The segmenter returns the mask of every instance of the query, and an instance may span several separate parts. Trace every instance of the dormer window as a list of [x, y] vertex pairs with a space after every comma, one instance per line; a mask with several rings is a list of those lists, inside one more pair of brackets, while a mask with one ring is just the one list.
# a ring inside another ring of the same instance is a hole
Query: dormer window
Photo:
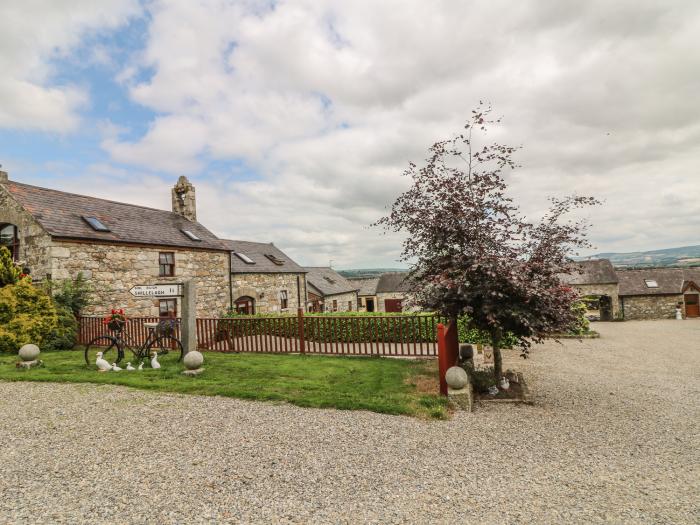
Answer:
[[187, 236], [190, 240], [200, 242], [201, 240], [198, 236], [191, 231], [189, 230], [181, 229], [182, 233]]
[[82, 216], [83, 219], [91, 226], [93, 230], [100, 232], [110, 232], [111, 230], [103, 223], [97, 218], [93, 216]]
[[275, 264], [276, 265], [280, 266], [284, 265], [285, 260], [282, 260], [271, 254], [265, 254], [265, 257]]
[[233, 254], [246, 264], [253, 265], [255, 264], [255, 261], [254, 261], [246, 255], [242, 253], [238, 252], [233, 252]]
[[658, 284], [656, 280], [650, 279], [645, 279], [644, 281], [647, 287], [650, 288], [658, 288]]

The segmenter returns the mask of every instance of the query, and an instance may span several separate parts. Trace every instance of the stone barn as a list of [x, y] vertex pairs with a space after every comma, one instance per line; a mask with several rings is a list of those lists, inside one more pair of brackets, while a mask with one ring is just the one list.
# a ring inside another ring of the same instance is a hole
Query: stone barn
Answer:
[[580, 261], [572, 263], [571, 272], [560, 277], [562, 281], [576, 289], [589, 306], [589, 310], [598, 314], [602, 321], [610, 321], [619, 315], [618, 277], [612, 264], [607, 258], [598, 260]]
[[695, 318], [700, 317], [700, 268], [646, 268], [642, 269], [618, 270], [620, 303], [625, 319], [651, 319], [674, 318], [677, 306], [681, 308], [684, 318]]
[[306, 270], [300, 266], [272, 243], [263, 243], [247, 241], [227, 240], [223, 243], [231, 252], [231, 271], [233, 307], [239, 314], [270, 313], [292, 313], [304, 307], [307, 293], [306, 284]]
[[379, 277], [374, 277], [372, 278], [364, 278], [348, 279], [354, 286], [358, 288], [358, 310], [368, 312], [376, 312], [378, 307], [377, 290], [377, 286], [379, 282]]
[[390, 313], [395, 312], [412, 311], [417, 309], [413, 304], [415, 295], [413, 284], [407, 278], [409, 272], [389, 272], [381, 275], [377, 284], [376, 292], [378, 307], [378, 311]]
[[358, 287], [330, 267], [306, 267], [308, 292], [308, 312], [344, 312], [357, 310]]

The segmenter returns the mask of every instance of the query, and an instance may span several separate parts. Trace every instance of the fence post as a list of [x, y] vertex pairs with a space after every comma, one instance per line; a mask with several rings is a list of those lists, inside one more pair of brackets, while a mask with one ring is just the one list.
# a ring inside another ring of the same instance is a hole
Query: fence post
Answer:
[[302, 355], [305, 354], [305, 340], [304, 325], [304, 321], [303, 308], [299, 307], [297, 311], [298, 329], [298, 333], [300, 349], [300, 352]]

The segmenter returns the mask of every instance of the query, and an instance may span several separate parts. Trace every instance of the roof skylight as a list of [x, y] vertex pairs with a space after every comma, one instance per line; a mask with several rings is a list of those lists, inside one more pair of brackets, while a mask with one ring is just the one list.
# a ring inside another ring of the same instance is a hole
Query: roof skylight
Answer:
[[331, 278], [327, 276], [324, 276], [324, 279], [331, 284], [335, 284], [336, 281]]
[[255, 264], [255, 262], [246, 255], [242, 253], [238, 252], [234, 252], [234, 256], [235, 255], [245, 263], [248, 264]]
[[265, 257], [269, 259], [270, 261], [279, 266], [285, 265], [284, 264], [285, 260], [282, 260], [271, 254], [265, 254]]
[[656, 280], [650, 279], [645, 279], [644, 281], [647, 287], [650, 288], [658, 288], [658, 284]]
[[111, 230], [98, 219], [93, 216], [81, 216], [95, 231], [102, 232], [110, 232]]
[[190, 239], [194, 241], [201, 241], [201, 239], [199, 237], [189, 230], [181, 229], [182, 233], [184, 234]]

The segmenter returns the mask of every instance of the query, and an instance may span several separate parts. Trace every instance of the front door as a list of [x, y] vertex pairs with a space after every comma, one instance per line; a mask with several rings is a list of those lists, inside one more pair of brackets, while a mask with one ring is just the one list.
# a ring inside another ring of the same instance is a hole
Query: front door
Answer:
[[369, 299], [368, 297], [365, 301], [366, 307], [366, 311], [369, 312], [374, 312], [374, 299]]
[[402, 312], [402, 299], [385, 299], [385, 312], [389, 313], [396, 312]]
[[686, 317], [700, 317], [700, 303], [699, 299], [700, 295], [696, 294], [685, 294], [684, 297]]
[[255, 307], [254, 300], [252, 297], [244, 296], [239, 298], [234, 302], [235, 310], [239, 315], [251, 315], [255, 313]]

